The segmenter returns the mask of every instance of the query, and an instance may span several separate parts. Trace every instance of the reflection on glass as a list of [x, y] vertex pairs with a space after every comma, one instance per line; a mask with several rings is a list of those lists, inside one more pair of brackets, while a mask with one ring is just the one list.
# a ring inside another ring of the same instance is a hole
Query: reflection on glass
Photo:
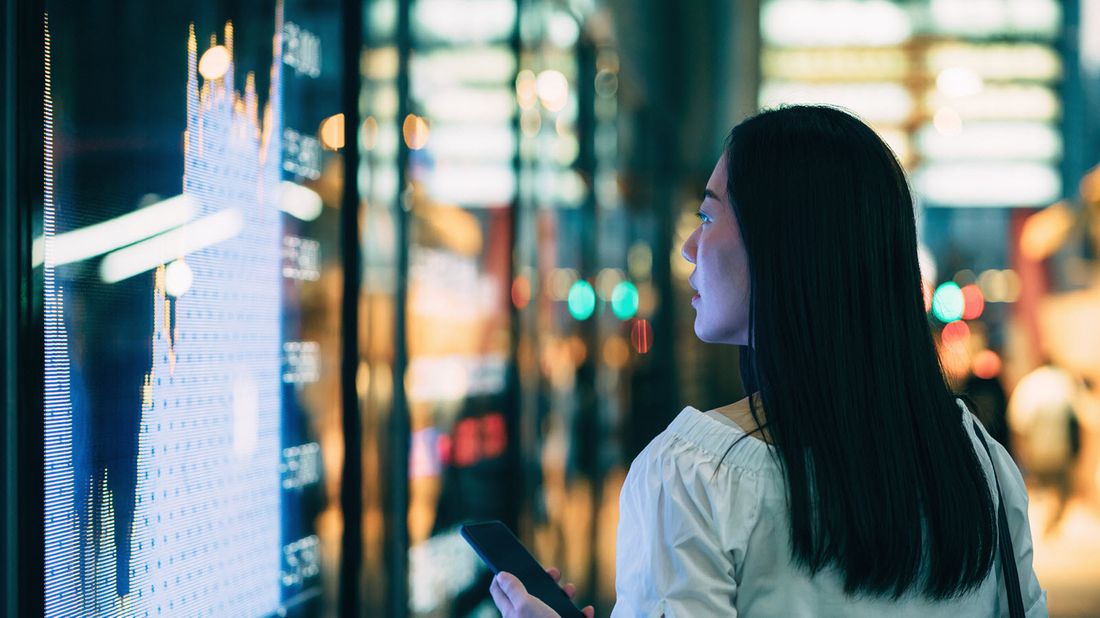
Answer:
[[507, 42], [515, 28], [516, 4], [510, 0], [451, 1], [433, 0], [411, 6], [412, 51], [409, 60], [409, 114], [401, 123], [402, 140], [410, 152], [404, 199], [409, 215], [407, 334], [409, 361], [406, 375], [411, 441], [408, 514], [410, 610], [414, 615], [464, 614], [488, 603], [488, 572], [457, 533], [457, 525], [469, 520], [498, 519], [515, 525], [517, 488], [511, 440], [514, 411], [509, 402], [508, 370], [511, 362], [512, 263], [512, 204], [517, 188], [513, 162], [518, 142], [513, 124], [517, 108], [513, 92], [516, 58]]

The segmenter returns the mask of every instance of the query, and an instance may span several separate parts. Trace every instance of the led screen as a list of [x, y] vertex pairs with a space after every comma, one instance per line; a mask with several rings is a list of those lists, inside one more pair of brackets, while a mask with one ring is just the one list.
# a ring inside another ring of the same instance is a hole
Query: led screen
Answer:
[[339, 440], [337, 390], [332, 384], [338, 351], [339, 255], [336, 240], [340, 183], [333, 176], [343, 138], [338, 109], [338, 23], [325, 3], [214, 3], [47, 3], [43, 34], [46, 74], [43, 96], [44, 194], [42, 234], [35, 244], [35, 260], [43, 272], [44, 372], [45, 607], [47, 615], [147, 616], [172, 614], [240, 616], [314, 612], [320, 605], [337, 537], [338, 462], [327, 454]]

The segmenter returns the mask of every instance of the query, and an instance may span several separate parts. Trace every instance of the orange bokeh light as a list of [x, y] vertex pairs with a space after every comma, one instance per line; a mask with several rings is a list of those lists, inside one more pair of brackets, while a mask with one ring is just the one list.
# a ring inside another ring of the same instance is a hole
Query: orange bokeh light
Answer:
[[403, 122], [402, 131], [405, 143], [411, 150], [419, 150], [425, 147], [428, 141], [430, 129], [427, 122], [424, 118], [410, 113]]
[[516, 308], [522, 310], [528, 305], [531, 297], [531, 287], [528, 278], [524, 275], [519, 275], [514, 279], [511, 290], [511, 298], [513, 303]]
[[990, 379], [995, 377], [1000, 374], [1003, 364], [1001, 358], [996, 352], [986, 349], [975, 355], [972, 364], [972, 370], [975, 376], [985, 379]]

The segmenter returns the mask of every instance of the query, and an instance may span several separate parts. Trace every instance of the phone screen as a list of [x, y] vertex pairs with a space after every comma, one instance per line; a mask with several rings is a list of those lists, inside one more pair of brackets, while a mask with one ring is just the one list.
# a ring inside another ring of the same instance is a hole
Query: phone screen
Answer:
[[460, 527], [460, 533], [495, 574], [504, 571], [511, 573], [519, 579], [531, 595], [537, 597], [559, 614], [569, 618], [584, 617], [580, 611], [518, 539], [504, 524], [498, 521], [467, 524]]

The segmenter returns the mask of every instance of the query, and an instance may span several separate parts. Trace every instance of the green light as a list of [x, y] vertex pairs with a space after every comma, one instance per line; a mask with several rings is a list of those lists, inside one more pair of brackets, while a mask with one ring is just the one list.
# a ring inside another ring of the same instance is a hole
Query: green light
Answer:
[[636, 286], [632, 283], [628, 281], [622, 281], [616, 285], [613, 289], [611, 301], [612, 311], [617, 318], [624, 321], [634, 317], [638, 309], [639, 301], [639, 295]]
[[950, 281], [940, 285], [933, 294], [932, 313], [936, 318], [945, 323], [949, 323], [961, 318], [965, 308], [965, 298], [959, 286], [955, 283]]
[[591, 316], [595, 308], [596, 298], [593, 287], [586, 281], [582, 279], [575, 282], [571, 287], [568, 294], [567, 302], [570, 313], [577, 320], [584, 320]]

